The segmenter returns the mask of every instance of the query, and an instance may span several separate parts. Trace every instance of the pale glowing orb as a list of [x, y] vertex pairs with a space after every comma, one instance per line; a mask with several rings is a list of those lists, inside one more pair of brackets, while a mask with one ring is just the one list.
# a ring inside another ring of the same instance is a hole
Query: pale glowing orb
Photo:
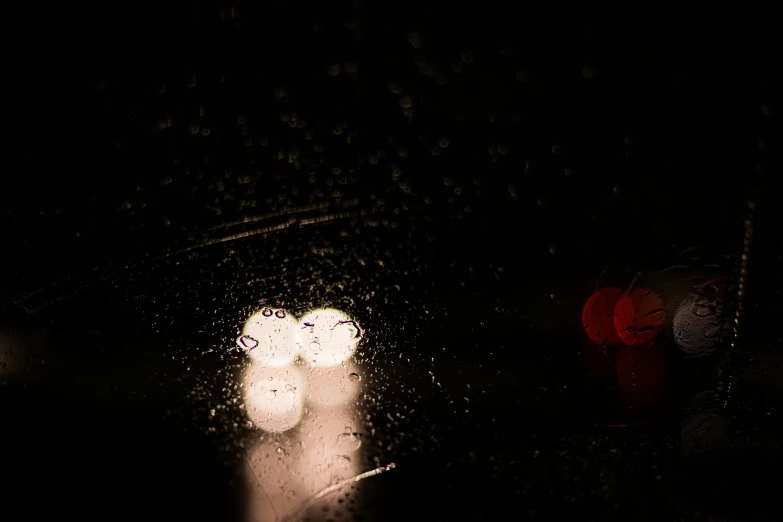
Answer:
[[306, 392], [306, 383], [299, 369], [292, 366], [285, 368], [273, 368], [254, 363], [246, 370], [243, 380], [245, 409], [250, 420], [258, 427], [266, 431], [275, 432], [283, 432], [296, 426], [301, 420]]
[[677, 344], [687, 358], [699, 357], [708, 355], [716, 351], [720, 325], [721, 305], [697, 298], [688, 298], [682, 302], [675, 315], [673, 322], [674, 337]]
[[297, 321], [283, 310], [274, 311], [266, 309], [253, 314], [245, 323], [241, 335], [237, 341], [239, 347], [250, 355], [254, 360], [263, 365], [271, 367], [281, 367], [292, 363], [297, 353], [295, 341], [297, 329]]
[[355, 398], [360, 388], [359, 368], [354, 364], [346, 362], [338, 366], [328, 367], [312, 367], [305, 371], [308, 392], [306, 397], [309, 403], [321, 406], [334, 406], [347, 403]]
[[306, 363], [316, 367], [331, 367], [339, 365], [350, 358], [355, 351], [362, 334], [361, 330], [357, 324], [351, 317], [339, 310], [330, 308], [315, 310], [300, 318], [297, 340]]

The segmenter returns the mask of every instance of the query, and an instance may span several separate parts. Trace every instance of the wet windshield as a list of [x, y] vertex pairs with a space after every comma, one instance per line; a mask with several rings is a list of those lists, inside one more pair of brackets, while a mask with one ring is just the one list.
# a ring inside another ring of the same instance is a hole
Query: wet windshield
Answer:
[[428, 6], [387, 9], [359, 1], [332, 15], [284, 2], [191, 9], [108, 7], [100, 12], [37, 13], [19, 22], [44, 46], [15, 57], [14, 163], [0, 191], [4, 270], [0, 283], [0, 396], [4, 470], [12, 485], [4, 505], [28, 519], [293, 521], [298, 520], [756, 520], [771, 516], [771, 463], [780, 458], [780, 333], [776, 329], [782, 248], [776, 228], [779, 107], [772, 32], [761, 25], [744, 38], [708, 27], [611, 26], [582, 18], [560, 24], [494, 14], [459, 16]]

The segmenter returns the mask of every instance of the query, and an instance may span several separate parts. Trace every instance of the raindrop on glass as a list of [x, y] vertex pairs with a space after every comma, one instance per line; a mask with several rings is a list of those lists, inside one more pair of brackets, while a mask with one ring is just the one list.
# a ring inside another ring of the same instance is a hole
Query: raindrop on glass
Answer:
[[337, 440], [337, 447], [340, 451], [345, 452], [350, 452], [358, 450], [361, 446], [361, 441], [357, 433], [352, 433], [346, 432], [338, 435]]
[[334, 329], [334, 333], [344, 337], [348, 339], [356, 339], [360, 337], [360, 331], [358, 327], [354, 321], [341, 321], [336, 325]]
[[249, 351], [257, 347], [259, 345], [258, 341], [251, 337], [246, 335], [242, 335], [238, 340], [238, 345], [243, 349]]
[[350, 465], [351, 461], [350, 457], [346, 455], [335, 455], [335, 459], [337, 463], [338, 466], [342, 468], [346, 468]]

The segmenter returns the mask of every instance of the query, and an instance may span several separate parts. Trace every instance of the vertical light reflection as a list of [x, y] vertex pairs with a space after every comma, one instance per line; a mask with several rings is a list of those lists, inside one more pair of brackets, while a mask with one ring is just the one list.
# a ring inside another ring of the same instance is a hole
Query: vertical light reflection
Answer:
[[308, 498], [330, 486], [360, 473], [361, 445], [358, 435], [360, 419], [355, 409], [343, 406], [325, 407], [316, 406], [303, 418], [299, 434], [304, 445], [302, 455], [298, 462], [298, 471], [301, 478], [301, 485]]
[[282, 432], [290, 429], [297, 425], [301, 418], [303, 410], [306, 384], [299, 368], [292, 365], [286, 368], [271, 368], [262, 366], [257, 363], [253, 363], [248, 367], [243, 378], [245, 406], [247, 414], [254, 425], [266, 431], [273, 432]]
[[[351, 360], [362, 333], [351, 317], [336, 309], [325, 309], [308, 313], [297, 322], [282, 311], [273, 315], [264, 312], [251, 316], [242, 332], [253, 340], [239, 338], [239, 342], [255, 360], [243, 377], [246, 411], [253, 424], [265, 432], [249, 451], [246, 471], [254, 492], [249, 507], [249, 520], [253, 522], [271, 522], [302, 514], [316, 505], [337, 516], [336, 493], [327, 489], [351, 478], [365, 471], [361, 464], [361, 416], [354, 402], [361, 388], [361, 367]], [[257, 350], [252, 340], [277, 348], [273, 352]], [[296, 353], [301, 353], [303, 357], [295, 361]]]
[[355, 364], [349, 362], [335, 367], [312, 367], [306, 370], [307, 396], [307, 401], [313, 405], [329, 407], [330, 406], [345, 405], [356, 396], [360, 386], [358, 368]]
[[262, 439], [249, 451], [247, 471], [252, 492], [248, 508], [249, 522], [268, 522], [280, 520], [284, 515], [297, 509], [306, 495], [300, 481], [296, 475], [286, 472], [290, 467], [292, 462], [296, 462], [301, 456], [301, 446], [294, 441], [294, 437], [287, 437], [283, 440], [267, 438]]

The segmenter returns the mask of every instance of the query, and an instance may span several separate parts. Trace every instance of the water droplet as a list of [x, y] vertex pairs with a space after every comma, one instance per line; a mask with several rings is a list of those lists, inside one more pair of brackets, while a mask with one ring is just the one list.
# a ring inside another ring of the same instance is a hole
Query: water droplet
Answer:
[[249, 351], [257, 347], [259, 342], [251, 337], [246, 335], [242, 335], [238, 340], [238, 345], [243, 349]]
[[262, 315], [265, 317], [271, 317], [273, 313], [274, 312], [270, 309], [265, 309], [262, 311]]
[[358, 450], [361, 446], [361, 441], [358, 434], [356, 433], [345, 432], [337, 436], [337, 447], [339, 451], [346, 452], [350, 452]]
[[349, 339], [358, 339], [360, 336], [360, 329], [354, 321], [340, 321], [335, 327], [333, 331], [333, 336], [335, 335]]
[[282, 447], [277, 447], [275, 451], [276, 451], [276, 453], [280, 455], [284, 454], [284, 451]]
[[693, 308], [693, 312], [695, 316], [702, 317], [707, 317], [714, 314], [709, 306], [702, 303], [696, 303]]
[[346, 455], [335, 455], [335, 460], [338, 466], [342, 468], [346, 468], [350, 465], [351, 461], [350, 457]]
[[349, 376], [349, 380], [356, 382], [360, 380], [362, 378], [356, 373], [350, 373]]
[[278, 310], [275, 312], [275, 316], [278, 318], [282, 319], [286, 317], [286, 312], [283, 310]]

